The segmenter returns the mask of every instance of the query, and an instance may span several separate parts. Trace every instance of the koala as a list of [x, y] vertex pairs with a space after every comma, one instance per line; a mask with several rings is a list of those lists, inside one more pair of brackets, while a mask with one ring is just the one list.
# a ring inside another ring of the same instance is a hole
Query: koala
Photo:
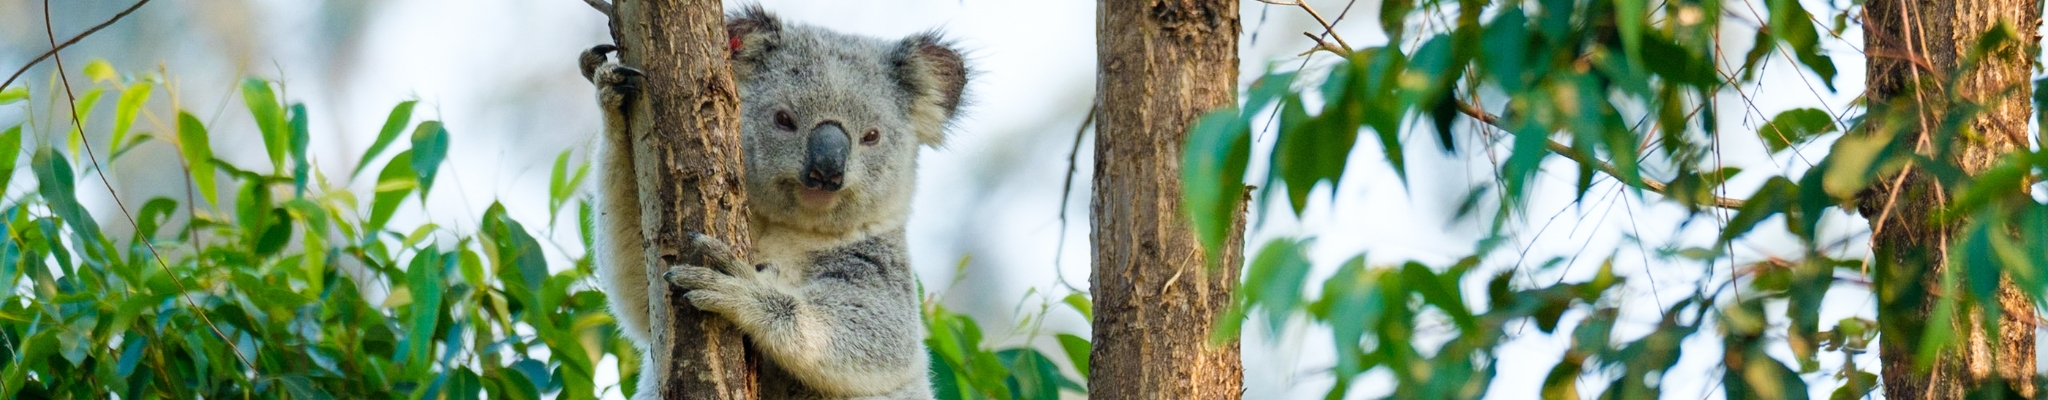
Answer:
[[[691, 232], [687, 241], [713, 265], [674, 265], [664, 275], [694, 306], [731, 320], [765, 357], [761, 388], [766, 399], [932, 399], [916, 282], [909, 264], [904, 231], [915, 180], [916, 158], [921, 146], [938, 147], [960, 106], [968, 72], [960, 51], [934, 31], [893, 40], [844, 34], [817, 27], [784, 22], [755, 5], [726, 15], [732, 67], [739, 90], [746, 187], [756, 251], [752, 260], [740, 260], [721, 241]], [[596, 85], [606, 124], [599, 148], [597, 271], [622, 331], [646, 354], [650, 337], [649, 310], [637, 186], [629, 153], [631, 142], [623, 112], [637, 97], [641, 72], [607, 58], [616, 47], [603, 45], [588, 50], [579, 58], [582, 74]], [[658, 383], [651, 361], [643, 364], [640, 397], [650, 397]]]

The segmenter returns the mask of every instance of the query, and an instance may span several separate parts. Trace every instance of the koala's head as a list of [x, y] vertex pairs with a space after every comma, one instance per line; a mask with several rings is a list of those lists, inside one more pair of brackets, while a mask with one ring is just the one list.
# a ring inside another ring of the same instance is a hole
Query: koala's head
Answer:
[[812, 26], [785, 23], [755, 6], [727, 16], [734, 72], [740, 91], [747, 188], [753, 213], [767, 222], [822, 233], [839, 233], [903, 220], [914, 189], [915, 160], [920, 146], [938, 146], [944, 138], [946, 127], [960, 105], [967, 74], [962, 56], [934, 32], [893, 40], [843, 34]]

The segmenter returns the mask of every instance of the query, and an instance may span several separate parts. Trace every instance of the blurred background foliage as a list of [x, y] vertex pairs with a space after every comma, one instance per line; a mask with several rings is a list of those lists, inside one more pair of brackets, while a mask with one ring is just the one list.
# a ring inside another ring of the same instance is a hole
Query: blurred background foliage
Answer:
[[[552, 164], [547, 195], [549, 215], [570, 215], [528, 227], [496, 202], [462, 226], [393, 225], [393, 214], [423, 205], [453, 145], [451, 130], [440, 121], [416, 117], [417, 100], [393, 105], [359, 165], [333, 176], [308, 162], [309, 120], [305, 105], [284, 95], [287, 86], [254, 77], [236, 85], [247, 112], [210, 125], [179, 105], [175, 81], [156, 73], [120, 72], [102, 59], [66, 72], [51, 91], [31, 94], [25, 86], [0, 90], [0, 106], [46, 111], [0, 132], [0, 178], [19, 168], [32, 171], [34, 191], [4, 193], [0, 224], [9, 235], [0, 245], [0, 277], [9, 289], [0, 293], [0, 398], [509, 398], [590, 398], [632, 394], [639, 357], [629, 342], [616, 335], [604, 294], [595, 290], [588, 253], [593, 212], [580, 189], [590, 169], [563, 152]], [[1047, 353], [1027, 347], [989, 348], [975, 319], [929, 301], [926, 308], [934, 370], [945, 398], [1050, 399], [1082, 390], [1081, 378], [1063, 374]], [[170, 168], [188, 175], [183, 196], [116, 200], [116, 214], [94, 216], [78, 200], [80, 192], [113, 192], [103, 171]], [[269, 162], [242, 166], [214, 156], [211, 129], [221, 124], [253, 124]], [[169, 164], [123, 158], [134, 148], [164, 146], [180, 155]], [[1067, 352], [1056, 356], [1085, 363], [1089, 343], [1075, 335], [1059, 335]], [[616, 382], [597, 382], [599, 363], [609, 359], [621, 375]], [[110, 125], [80, 126], [96, 111], [114, 113]], [[1086, 297], [1073, 296], [1058, 304], [1086, 312]], [[575, 243], [545, 241], [557, 230], [568, 230]], [[357, 180], [373, 182], [368, 192], [348, 189]], [[550, 253], [571, 265], [549, 265]], [[1025, 320], [1051, 311], [1050, 302]]]
[[[1517, 392], [1507, 397], [1647, 399], [1665, 396], [1668, 384], [1703, 378], [1673, 373], [1681, 357], [1717, 362], [1708, 395], [1738, 399], [1866, 398], [1880, 383], [1870, 359], [1879, 328], [1868, 314], [1823, 320], [1821, 308], [1832, 287], [1871, 287], [1870, 260], [1846, 251], [1870, 239], [1856, 196], [1911, 167], [1923, 170], [1948, 197], [1903, 200], [1932, 202], [1932, 218], [1903, 224], [1961, 224], [1957, 245], [1940, 249], [1953, 263], [1940, 277], [1941, 285], [1892, 296], [1933, 299], [1931, 318], [1902, 329], [1915, 349], [1922, 374], [1938, 355], [1968, 347], [1953, 320], [1998, 321], [1997, 282], [2008, 279], [2039, 305], [2048, 258], [2048, 207], [2037, 193], [2048, 156], [2023, 126], [2021, 147], [1978, 170], [1955, 157], [1961, 147], [1983, 143], [1971, 121], [2020, 96], [1966, 96], [1962, 80], [1993, 59], [2025, 65], [2040, 52], [2008, 21], [1969, 40], [1948, 74], [1930, 73], [1894, 96], [1951, 105], [1932, 121], [1909, 99], [1884, 108], [1859, 97], [1845, 108], [1792, 108], [1760, 121], [1755, 132], [1723, 130], [1723, 118], [1754, 118], [1748, 93], [1769, 85], [1835, 90], [1838, 68], [1820, 44], [1862, 23], [1862, 2], [1822, 2], [1821, 13], [1796, 0], [1723, 3], [1715, 0], [1558, 0], [1514, 1], [1386, 0], [1377, 8], [1388, 44], [1355, 49], [1321, 28], [1308, 33], [1311, 58], [1324, 54], [1323, 62], [1258, 76], [1236, 108], [1209, 113], [1191, 132], [1185, 158], [1185, 197], [1205, 245], [1222, 243], [1240, 196], [1251, 189], [1264, 210], [1302, 216], [1315, 188], [1352, 178], [1347, 163], [1382, 162], [1407, 186], [1406, 158], [1433, 152], [1485, 162], [1448, 223], [1473, 222], [1490, 228], [1463, 257], [1440, 263], [1354, 256], [1331, 276], [1311, 277], [1307, 252], [1315, 237], [1280, 235], [1254, 247], [1234, 314], [1223, 319], [1231, 338], [1246, 324], [1278, 332], [1293, 319], [1324, 327], [1337, 353], [1330, 399], [1362, 386], [1395, 398], [1473, 398], [1503, 395], [1495, 377], [1505, 369], [1546, 370], [1538, 393]], [[1611, 254], [1592, 272], [1567, 275], [1578, 255], [1528, 262], [1516, 226], [1535, 219], [1526, 201], [1545, 184], [1572, 194], [1575, 206], [1604, 191], [1686, 211], [1675, 227], [1704, 226], [1708, 240], [1677, 241], [1644, 255], [1643, 276], [1654, 279], [1651, 271], [1706, 270], [1679, 290], [1628, 291]], [[1569, 340], [1561, 358], [1515, 359], [1510, 341], [1532, 329]], [[1746, 170], [1722, 164], [1723, 142], [1757, 143], [1780, 168]], [[1758, 69], [1778, 56], [1797, 66], [1796, 77], [1763, 78]], [[1723, 48], [1737, 32], [1755, 37], [1748, 53]], [[1317, 14], [1313, 7], [1292, 1], [1267, 1], [1276, 9]], [[2004, 398], [2004, 384], [1984, 383], [1972, 394]], [[1757, 186], [1745, 197], [1727, 182], [1743, 175]], [[1867, 301], [1871, 293], [1836, 292], [1834, 300]], [[1779, 243], [1758, 245], [1735, 246], [1753, 235]], [[1995, 321], [1977, 336], [2000, 340]], [[1823, 219], [1861, 228], [1824, 230]], [[1542, 173], [1562, 175], [1571, 183], [1538, 180]], [[1682, 346], [1682, 342], [1705, 340], [1719, 346]]]

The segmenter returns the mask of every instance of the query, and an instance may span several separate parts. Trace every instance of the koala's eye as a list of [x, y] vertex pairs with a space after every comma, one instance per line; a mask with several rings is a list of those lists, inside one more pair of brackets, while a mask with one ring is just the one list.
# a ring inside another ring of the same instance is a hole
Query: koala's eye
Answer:
[[880, 137], [878, 129], [870, 128], [865, 132], [861, 138], [861, 145], [872, 146], [879, 142]]
[[774, 124], [779, 128], [788, 131], [793, 131], [797, 129], [793, 118], [787, 110], [778, 110], [774, 117]]

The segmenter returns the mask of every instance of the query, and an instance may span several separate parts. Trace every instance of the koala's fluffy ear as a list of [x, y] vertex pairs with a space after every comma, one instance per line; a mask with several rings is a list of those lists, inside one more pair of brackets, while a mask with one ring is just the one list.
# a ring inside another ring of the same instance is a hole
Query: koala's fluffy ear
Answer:
[[747, 6], [726, 15], [726, 27], [730, 44], [730, 58], [736, 62], [733, 69], [737, 79], [745, 79], [758, 64], [759, 60], [778, 45], [781, 30], [783, 25], [779, 18], [768, 12], [756, 3]]
[[931, 146], [943, 145], [946, 124], [952, 119], [961, 104], [968, 73], [961, 53], [953, 48], [951, 43], [933, 32], [910, 36], [901, 42], [894, 57], [899, 84], [908, 96], [911, 120], [921, 143]]

